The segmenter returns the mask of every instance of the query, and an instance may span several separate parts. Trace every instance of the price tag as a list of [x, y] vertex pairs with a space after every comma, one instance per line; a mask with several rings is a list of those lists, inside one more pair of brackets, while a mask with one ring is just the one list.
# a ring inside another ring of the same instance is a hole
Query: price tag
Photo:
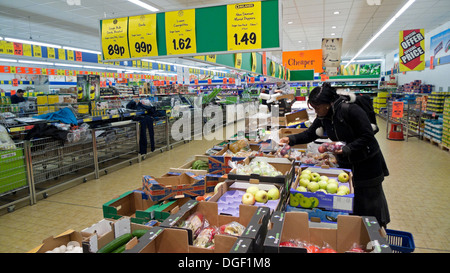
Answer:
[[247, 3], [243, 3], [227, 5], [227, 39], [228, 51], [240, 50], [257, 49], [261, 49], [261, 2], [249, 2]]
[[32, 45], [28, 44], [22, 44], [23, 54], [23, 56], [27, 56], [31, 57], [32, 55]]
[[42, 53], [41, 46], [35, 45], [33, 45], [33, 56], [36, 57], [42, 57]]
[[14, 43], [14, 55], [23, 55], [23, 47], [21, 43]]
[[148, 15], [132, 16], [128, 18], [128, 39], [129, 43], [130, 55], [132, 58], [139, 57], [154, 56], [158, 56], [157, 42], [156, 37], [156, 14], [146, 14]]
[[82, 52], [78, 51], [75, 51], [75, 60], [81, 62], [82, 60]]
[[47, 57], [50, 59], [55, 59], [56, 55], [55, 52], [55, 48], [49, 47], [47, 47]]
[[101, 40], [103, 55], [104, 60], [118, 59], [129, 58], [130, 56], [128, 45], [128, 36], [127, 32], [128, 26], [128, 16], [123, 18], [119, 18], [103, 20], [101, 22]]
[[206, 55], [206, 61], [214, 63], [216, 63], [216, 55]]
[[242, 53], [235, 53], [235, 68], [236, 68], [240, 69], [242, 64]]
[[5, 54], [14, 55], [14, 44], [13, 42], [5, 41], [4, 42], [4, 51], [3, 53]]
[[257, 61], [256, 54], [257, 53], [253, 52], [251, 54], [252, 59], [251, 57], [252, 63], [252, 72], [256, 72], [257, 65]]
[[166, 44], [167, 51], [167, 55], [189, 54], [193, 53], [197, 53], [196, 41], [195, 20], [195, 9], [189, 9], [185, 10], [175, 11], [165, 13]]
[[76, 60], [75, 59], [74, 55], [74, 51], [72, 50], [67, 50], [67, 60], [72, 61]]
[[66, 56], [65, 49], [61, 48], [59, 48], [58, 51], [58, 59], [61, 60], [66, 60]]

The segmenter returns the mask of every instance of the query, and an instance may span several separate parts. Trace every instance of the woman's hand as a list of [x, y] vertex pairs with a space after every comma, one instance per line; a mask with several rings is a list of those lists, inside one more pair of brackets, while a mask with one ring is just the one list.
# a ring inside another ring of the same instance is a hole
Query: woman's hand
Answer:
[[289, 144], [289, 137], [284, 137], [280, 139], [279, 144], [282, 145]]

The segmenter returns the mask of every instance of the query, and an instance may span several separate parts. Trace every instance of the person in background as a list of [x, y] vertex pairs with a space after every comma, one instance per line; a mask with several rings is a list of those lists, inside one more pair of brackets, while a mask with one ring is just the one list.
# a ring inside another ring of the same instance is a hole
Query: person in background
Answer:
[[283, 81], [284, 82], [278, 81], [273, 87], [270, 94], [281, 93], [282, 95], [291, 93], [290, 87], [287, 83]]
[[361, 216], [375, 216], [381, 227], [385, 227], [390, 222], [390, 218], [387, 201], [383, 189], [382, 184], [384, 177], [390, 175], [380, 147], [374, 135], [374, 131], [366, 113], [360, 106], [354, 103], [349, 103], [348, 113], [343, 113], [342, 105], [349, 102], [346, 97], [341, 96], [337, 93], [335, 88], [331, 87], [328, 83], [324, 83], [321, 87], [317, 87], [312, 90], [309, 96], [308, 103], [315, 111], [317, 116], [310, 127], [306, 131], [280, 139], [280, 143], [292, 145], [309, 143], [326, 134], [327, 137], [333, 141], [340, 141], [346, 143], [341, 149], [334, 152], [340, 168], [351, 169], [353, 174], [354, 199], [353, 206], [353, 214]]
[[25, 91], [22, 89], [18, 89], [16, 93], [17, 94], [12, 95], [11, 98], [11, 104], [18, 104], [18, 103], [26, 101], [26, 98], [25, 100], [24, 95]]

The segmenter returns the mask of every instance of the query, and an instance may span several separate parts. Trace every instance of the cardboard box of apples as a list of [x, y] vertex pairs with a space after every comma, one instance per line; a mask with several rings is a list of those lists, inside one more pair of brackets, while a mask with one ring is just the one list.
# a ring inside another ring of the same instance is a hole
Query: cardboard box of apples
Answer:
[[289, 198], [289, 205], [293, 207], [308, 208], [312, 208], [319, 207], [327, 210], [349, 212], [353, 212], [353, 200], [354, 196], [351, 170], [338, 168], [327, 168], [313, 167], [302, 165], [297, 171], [296, 178], [290, 189]]

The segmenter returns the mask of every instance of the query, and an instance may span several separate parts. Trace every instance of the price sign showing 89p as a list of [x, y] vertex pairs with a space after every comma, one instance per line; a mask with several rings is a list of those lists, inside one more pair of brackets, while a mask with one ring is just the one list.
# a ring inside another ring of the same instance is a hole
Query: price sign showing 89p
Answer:
[[248, 3], [244, 3], [227, 5], [227, 41], [228, 51], [242, 50], [261, 49], [261, 2], [250, 2]]
[[102, 35], [101, 39], [102, 43], [103, 59], [108, 60], [130, 58], [128, 46], [128, 37], [127, 33], [128, 25], [128, 17], [119, 18], [104, 20], [100, 21], [102, 22], [101, 29]]

